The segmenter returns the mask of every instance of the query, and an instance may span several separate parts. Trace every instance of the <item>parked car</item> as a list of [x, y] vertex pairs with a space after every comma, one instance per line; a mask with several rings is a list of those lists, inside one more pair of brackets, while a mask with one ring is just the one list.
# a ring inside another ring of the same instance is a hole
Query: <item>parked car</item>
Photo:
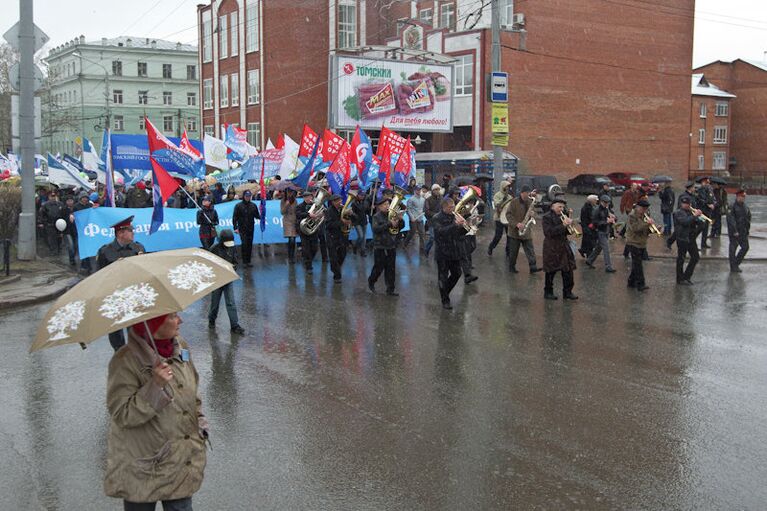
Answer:
[[518, 175], [516, 179], [515, 189], [519, 190], [526, 185], [537, 192], [539, 199], [537, 207], [544, 213], [548, 211], [554, 198], [559, 195], [563, 195], [564, 192], [559, 185], [555, 176], [547, 175], [526, 175], [522, 176]]
[[648, 186], [650, 196], [658, 192], [658, 183], [653, 183], [645, 177], [638, 174], [618, 172], [614, 172], [606, 175], [617, 185], [621, 185], [628, 189], [634, 182], [642, 186]]
[[599, 174], [581, 174], [574, 177], [568, 181], [567, 188], [568, 193], [577, 194], [600, 194], [605, 183], [609, 185], [610, 195], [616, 195], [620, 194], [625, 191], [625, 187], [621, 185], [616, 185], [606, 176]]

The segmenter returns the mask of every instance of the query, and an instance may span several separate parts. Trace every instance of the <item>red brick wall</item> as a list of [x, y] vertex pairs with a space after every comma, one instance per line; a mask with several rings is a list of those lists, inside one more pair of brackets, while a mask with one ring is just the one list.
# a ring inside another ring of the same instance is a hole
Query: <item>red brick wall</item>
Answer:
[[[511, 150], [521, 158], [521, 168], [524, 173], [555, 174], [562, 181], [579, 173], [625, 171], [651, 175], [658, 173], [669, 174], [682, 181], [688, 174], [690, 113], [690, 78], [693, 26], [691, 17], [657, 11], [651, 15], [646, 8], [632, 8], [597, 0], [552, 0], [546, 1], [516, 0], [515, 11], [526, 15], [527, 53], [503, 48], [503, 68], [510, 73]], [[667, 4], [692, 10], [695, 0], [665, 0]], [[518, 47], [517, 35], [504, 34], [503, 45]], [[490, 37], [486, 37], [485, 65], [490, 69]], [[486, 129], [483, 146], [490, 149], [490, 133]], [[490, 126], [489, 109], [485, 108], [485, 124]]]
[[[733, 102], [725, 98], [719, 98], [707, 96], [692, 96], [690, 151], [690, 163], [691, 175], [722, 175], [728, 166], [730, 151], [730, 142], [732, 138], [732, 112]], [[727, 126], [727, 144], [714, 144], [714, 127]], [[713, 169], [713, 152], [725, 152], [725, 170]], [[729, 104], [728, 116], [716, 116], [716, 106], [717, 102], [725, 102]], [[705, 143], [700, 145], [699, 130], [705, 128]], [[704, 155], [704, 169], [699, 169], [698, 159], [700, 155]], [[701, 103], [706, 105], [706, 117], [702, 118], [700, 114]]]

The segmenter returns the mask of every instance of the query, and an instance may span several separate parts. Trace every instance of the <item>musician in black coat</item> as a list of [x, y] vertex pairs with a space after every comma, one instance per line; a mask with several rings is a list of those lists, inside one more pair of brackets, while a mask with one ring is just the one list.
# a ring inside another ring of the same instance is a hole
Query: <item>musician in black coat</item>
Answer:
[[459, 215], [454, 214], [455, 202], [449, 198], [443, 198], [441, 204], [441, 212], [433, 216], [431, 221], [434, 231], [436, 247], [435, 254], [438, 270], [438, 281], [442, 305], [444, 309], [452, 309], [449, 294], [460, 278], [462, 273], [461, 264], [464, 248], [462, 239], [466, 237], [465, 219]]
[[580, 219], [582, 230], [582, 238], [581, 245], [579, 252], [583, 257], [587, 257], [596, 245], [597, 233], [592, 222], [594, 210], [598, 203], [598, 197], [595, 195], [589, 195], [581, 209], [580, 214]]
[[247, 267], [252, 266], [251, 261], [253, 240], [256, 220], [260, 220], [260, 214], [258, 206], [252, 200], [252, 191], [246, 190], [243, 194], [243, 200], [234, 207], [233, 214], [233, 225], [234, 231], [240, 235], [241, 241], [241, 251], [243, 264]]
[[[685, 191], [682, 192], [677, 199], [677, 209], [682, 209], [683, 199], [687, 199], [691, 209], [695, 209], [697, 206], [697, 199], [694, 190], [694, 181], [688, 181], [685, 185]], [[670, 250], [672, 245], [677, 241], [677, 234], [675, 231], [666, 241], [667, 248]], [[676, 220], [672, 218], [674, 225], [676, 225]]]
[[562, 213], [566, 203], [563, 199], [557, 198], [553, 202], [549, 211], [544, 215], [542, 220], [544, 237], [543, 248], [543, 269], [545, 273], [544, 299], [556, 300], [557, 296], [553, 292], [553, 284], [556, 273], [561, 271], [563, 283], [563, 299], [578, 300], [578, 295], [573, 294], [574, 280], [573, 272], [576, 268], [575, 258], [567, 239], [568, 233], [567, 225], [571, 224], [572, 220], [568, 217], [563, 221]]
[[[703, 214], [713, 219], [716, 205], [709, 177], [703, 177], [700, 181], [701, 184], [697, 192], [697, 208], [702, 210]], [[701, 231], [701, 249], [706, 249], [711, 247], [707, 244], [710, 226], [708, 222], [705, 222]]]
[[310, 275], [313, 273], [312, 264], [318, 250], [318, 233], [316, 232], [309, 234], [305, 233], [301, 228], [301, 221], [307, 218], [318, 218], [321, 214], [310, 215], [310, 210], [313, 204], [314, 194], [307, 190], [302, 193], [303, 202], [296, 207], [296, 227], [301, 240], [301, 251], [305, 269], [307, 274]]
[[729, 243], [729, 259], [731, 271], [737, 273], [741, 272], [739, 267], [749, 249], [749, 243], [748, 239], [751, 225], [751, 213], [749, 207], [745, 204], [746, 194], [745, 190], [741, 189], [736, 194], [736, 200], [732, 205], [727, 216]]
[[383, 272], [386, 285], [386, 294], [392, 296], [399, 296], [395, 291], [395, 270], [397, 238], [400, 230], [405, 226], [401, 215], [390, 221], [388, 217], [390, 201], [386, 196], [376, 202], [378, 210], [372, 219], [372, 228], [374, 239], [374, 265], [368, 279], [368, 286], [371, 292], [375, 292], [375, 283]]
[[352, 225], [352, 218], [342, 218], [341, 214], [343, 207], [342, 196], [335, 194], [328, 199], [329, 204], [325, 214], [325, 230], [331, 269], [333, 273], [333, 279], [335, 283], [340, 283], [342, 278], [341, 270], [347, 253], [348, 233]]
[[[691, 277], [700, 258], [698, 248], [695, 240], [701, 228], [699, 219], [700, 215], [700, 211], [692, 208], [691, 203], [691, 197], [683, 196], [680, 199], [680, 207], [674, 214], [674, 234], [676, 237], [677, 251], [676, 272], [676, 282], [680, 285], [692, 285]], [[686, 268], [683, 266], [688, 253], [690, 256], [690, 261]]]

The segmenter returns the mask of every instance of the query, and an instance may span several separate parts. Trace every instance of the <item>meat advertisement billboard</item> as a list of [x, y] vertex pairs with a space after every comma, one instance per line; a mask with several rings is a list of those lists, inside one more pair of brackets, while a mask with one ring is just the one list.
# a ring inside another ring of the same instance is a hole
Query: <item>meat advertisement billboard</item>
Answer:
[[358, 125], [364, 129], [380, 129], [383, 124], [393, 130], [411, 132], [452, 132], [453, 82], [453, 65], [351, 57], [338, 55], [331, 58], [330, 105], [331, 126], [340, 129], [353, 129]]

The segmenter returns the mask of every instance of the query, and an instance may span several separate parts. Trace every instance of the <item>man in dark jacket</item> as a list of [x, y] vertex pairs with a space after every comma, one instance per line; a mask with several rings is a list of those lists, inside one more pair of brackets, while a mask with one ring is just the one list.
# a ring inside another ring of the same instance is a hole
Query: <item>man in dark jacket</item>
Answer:
[[435, 254], [438, 270], [438, 282], [442, 305], [444, 309], [452, 309], [449, 294], [462, 275], [461, 260], [463, 256], [463, 247], [462, 238], [465, 237], [467, 231], [464, 227], [465, 219], [459, 215], [454, 214], [455, 202], [449, 198], [443, 198], [442, 203], [442, 208], [441, 212], [432, 217], [431, 221], [434, 232], [436, 245]]
[[[691, 207], [691, 198], [683, 195], [680, 199], [680, 207], [674, 214], [674, 234], [676, 237], [677, 251], [676, 272], [676, 282], [680, 285], [692, 285], [691, 277], [700, 258], [698, 248], [695, 240], [699, 231], [700, 218], [700, 211]], [[684, 264], [688, 252], [690, 256], [690, 261], [685, 269]]]
[[216, 211], [213, 206], [211, 197], [205, 196], [202, 200], [202, 208], [197, 211], [196, 222], [199, 226], [199, 237], [203, 248], [210, 249], [216, 237], [216, 227], [219, 223], [219, 219]]
[[610, 196], [603, 194], [600, 198], [600, 205], [594, 210], [592, 219], [590, 224], [597, 234], [597, 244], [587, 258], [586, 263], [591, 269], [595, 268], [593, 264], [600, 252], [604, 253], [605, 272], [612, 273], [616, 271], [612, 268], [608, 235], [610, 226], [615, 223], [615, 218], [609, 209]]
[[424, 216], [426, 220], [426, 228], [429, 234], [427, 241], [424, 248], [424, 252], [427, 258], [434, 243], [434, 232], [430, 224], [430, 219], [441, 211], [442, 189], [438, 184], [432, 184], [430, 196], [426, 200], [424, 204]]
[[750, 230], [751, 220], [751, 213], [749, 207], [745, 204], [746, 196], [746, 191], [742, 189], [736, 193], [736, 199], [730, 208], [727, 218], [729, 243], [729, 259], [731, 271], [737, 273], [742, 271], [739, 267], [743, 260], [749, 249], [749, 243], [748, 239]]
[[362, 257], [366, 257], [366, 251], [365, 247], [366, 243], [367, 228], [368, 222], [367, 216], [368, 210], [366, 206], [366, 200], [363, 193], [359, 192], [355, 197], [351, 207], [354, 215], [353, 220], [353, 225], [357, 238], [353, 245], [354, 254], [359, 253]]
[[151, 196], [146, 190], [146, 186], [143, 181], [139, 181], [134, 187], [130, 189], [126, 195], [125, 204], [127, 208], [144, 208], [151, 204]]
[[62, 235], [55, 225], [57, 220], [66, 218], [66, 208], [64, 204], [58, 200], [58, 193], [54, 190], [49, 193], [48, 200], [41, 206], [39, 217], [44, 229], [47, 246], [50, 255], [59, 255], [61, 247]]
[[651, 204], [645, 199], [640, 199], [629, 214], [627, 222], [626, 245], [629, 251], [632, 261], [632, 268], [628, 280], [628, 287], [636, 289], [641, 292], [650, 288], [646, 284], [642, 264], [643, 258], [643, 254], [646, 248], [651, 226], [655, 222], [651, 219], [645, 222], [645, 215]]
[[303, 192], [303, 202], [296, 207], [296, 227], [301, 240], [301, 251], [305, 269], [307, 274], [311, 275], [313, 272], [312, 266], [313, 260], [318, 250], [318, 235], [316, 231], [311, 234], [305, 233], [301, 228], [301, 221], [307, 218], [317, 219], [321, 214], [310, 215], [310, 210], [313, 204], [314, 194], [308, 190]]
[[593, 226], [592, 221], [594, 211], [598, 206], [599, 197], [592, 194], [587, 197], [585, 202], [580, 211], [580, 220], [582, 231], [582, 238], [581, 245], [579, 252], [584, 258], [589, 255], [596, 245], [597, 239], [597, 233]]
[[347, 253], [348, 233], [351, 228], [352, 222], [350, 218], [342, 218], [341, 213], [343, 206], [341, 195], [333, 194], [328, 201], [328, 206], [325, 212], [325, 220], [326, 236], [331, 270], [333, 274], [334, 283], [340, 283], [342, 279], [342, 267]]
[[[75, 245], [77, 248], [77, 231], [74, 217], [74, 213], [83, 210], [92, 208], [93, 206], [89, 199], [87, 192], [83, 191], [78, 196], [78, 201], [74, 204], [70, 218], [72, 226], [73, 236]], [[86, 258], [84, 259], [80, 258], [80, 268], [82, 272], [89, 274], [92, 272], [91, 258]]]
[[388, 217], [390, 200], [384, 197], [375, 204], [378, 209], [372, 220], [372, 228], [374, 239], [374, 265], [368, 279], [368, 288], [375, 293], [375, 283], [383, 272], [386, 285], [386, 294], [390, 296], [399, 296], [395, 291], [395, 271], [397, 238], [400, 230], [404, 227], [404, 221], [400, 215], [390, 221]]
[[728, 212], [728, 195], [726, 189], [723, 187], [721, 182], [713, 182], [712, 185], [713, 189], [712, 191], [715, 203], [715, 207], [713, 213], [713, 218], [714, 222], [711, 228], [711, 238], [719, 238], [721, 234], [722, 216], [727, 216]]
[[[221, 296], [223, 294], [230, 323], [230, 332], [237, 334], [244, 334], [244, 329], [239, 325], [235, 299], [234, 296], [233, 284], [231, 282], [213, 291], [209, 308], [208, 321], [208, 325], [210, 329], [215, 329], [215, 324], [218, 314]], [[223, 229], [220, 234], [217, 242], [210, 248], [210, 252], [231, 263], [236, 268], [237, 264], [237, 260], [235, 248], [234, 233], [229, 229]]]
[[[700, 181], [700, 186], [697, 192], [697, 208], [702, 210], [703, 214], [713, 219], [714, 218], [715, 202], [713, 193], [710, 184], [710, 179], [707, 177], [703, 177]], [[701, 232], [701, 249], [706, 249], [711, 247], [707, 243], [709, 232], [709, 225], [706, 221]]]
[[[690, 205], [691, 209], [695, 209], [697, 202], [694, 191], [694, 181], [688, 181], [685, 185], [685, 190], [681, 193], [677, 199], [677, 208], [681, 209], [683, 203], [682, 199], [687, 198]], [[667, 249], [670, 250], [673, 244], [677, 238], [676, 232], [675, 231], [666, 241]], [[674, 224], [676, 223], [674, 220]]]
[[544, 215], [542, 220], [544, 237], [543, 248], [543, 268], [545, 276], [544, 298], [550, 300], [556, 300], [557, 296], [553, 292], [553, 282], [557, 271], [562, 273], [564, 299], [574, 300], [579, 299], [577, 295], [573, 294], [574, 280], [573, 272], [576, 268], [575, 258], [568, 241], [568, 226], [573, 221], [568, 217], [562, 218], [562, 213], [566, 203], [563, 199], [557, 198], [552, 203], [550, 210]]
[[661, 212], [663, 216], [664, 227], [663, 234], [667, 237], [671, 235], [672, 229], [672, 218], [675, 202], [675, 193], [671, 187], [671, 183], [667, 182], [659, 196], [661, 203]]
[[234, 232], [239, 234], [242, 242], [241, 248], [241, 252], [243, 264], [247, 267], [252, 266], [251, 259], [254, 233], [256, 220], [260, 220], [260, 214], [258, 206], [252, 202], [252, 191], [246, 190], [243, 194], [243, 198], [241, 202], [236, 205], [233, 211], [233, 224]]

